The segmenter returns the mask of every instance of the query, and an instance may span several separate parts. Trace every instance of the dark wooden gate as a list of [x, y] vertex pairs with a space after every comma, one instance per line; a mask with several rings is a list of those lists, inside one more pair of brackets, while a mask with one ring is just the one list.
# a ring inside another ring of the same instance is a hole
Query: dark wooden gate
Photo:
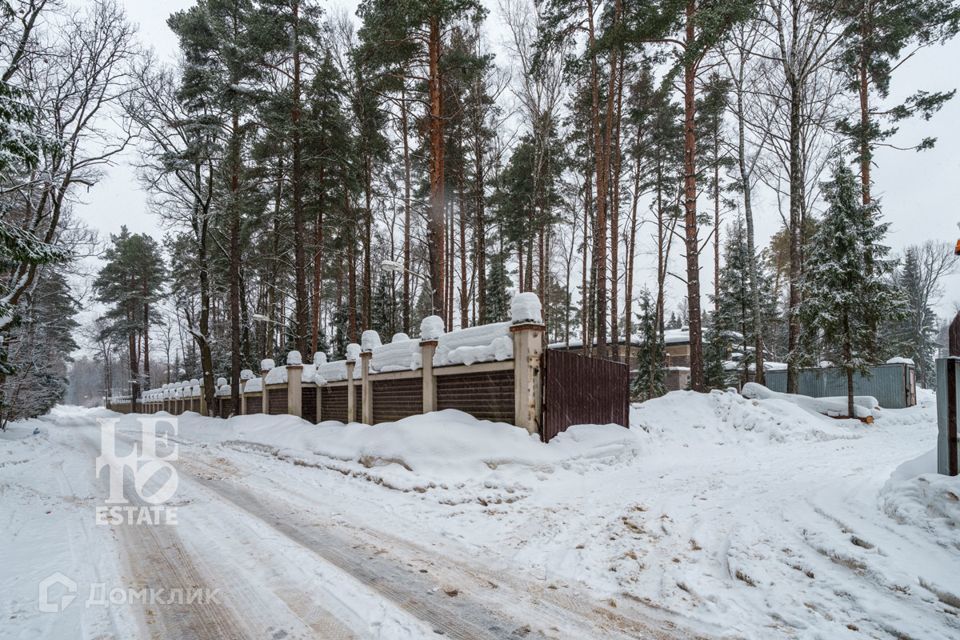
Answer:
[[951, 357], [960, 357], [960, 314], [959, 312], [951, 324], [949, 330], [949, 352]]
[[547, 349], [544, 355], [543, 386], [543, 422], [541, 430], [541, 439], [546, 442], [572, 425], [581, 424], [616, 424], [627, 427], [629, 417], [629, 367], [625, 364], [608, 360], [588, 357], [565, 351]]

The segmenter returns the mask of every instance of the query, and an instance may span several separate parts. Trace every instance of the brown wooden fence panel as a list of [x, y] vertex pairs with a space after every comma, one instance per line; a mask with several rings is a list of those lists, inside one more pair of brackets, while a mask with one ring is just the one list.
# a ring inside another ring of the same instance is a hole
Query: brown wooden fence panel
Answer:
[[456, 409], [470, 414], [479, 419], [503, 422], [513, 424], [515, 420], [514, 413], [515, 408], [514, 393], [514, 372], [511, 370], [436, 376], [437, 402], [437, 409]]
[[373, 424], [395, 421], [413, 415], [421, 414], [423, 409], [422, 394], [422, 379], [418, 377], [389, 380], [372, 380], [373, 406]]
[[348, 404], [347, 401], [347, 386], [341, 386], [333, 387], [327, 386], [321, 387], [321, 418], [323, 421], [332, 420], [343, 422], [347, 421]]
[[228, 418], [232, 412], [232, 398], [221, 398], [218, 400], [219, 404], [219, 411], [218, 415], [222, 418]]
[[266, 412], [270, 415], [281, 415], [286, 414], [288, 410], [287, 399], [287, 387], [271, 389], [267, 390], [268, 411]]
[[595, 358], [591, 358], [568, 352], [548, 349], [544, 355], [543, 424], [541, 430], [541, 439], [546, 442], [570, 426], [578, 424], [617, 424], [627, 427], [629, 417], [629, 371], [626, 364]]
[[302, 387], [301, 396], [302, 418], [316, 424], [316, 412], [317, 388], [312, 384], [308, 384]]
[[258, 395], [246, 397], [246, 414], [248, 415], [262, 413], [262, 395]]

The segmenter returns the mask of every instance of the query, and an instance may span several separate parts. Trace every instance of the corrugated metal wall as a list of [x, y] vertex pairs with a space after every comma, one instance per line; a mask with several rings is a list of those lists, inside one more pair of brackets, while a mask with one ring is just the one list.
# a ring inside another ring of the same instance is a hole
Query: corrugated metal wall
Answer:
[[[882, 408], [902, 408], [916, 404], [915, 366], [904, 364], [886, 364], [872, 367], [870, 377], [854, 373], [854, 395], [875, 396]], [[841, 368], [834, 368], [801, 369], [799, 373], [798, 390], [800, 394], [815, 397], [824, 397], [847, 396], [846, 374]], [[787, 371], [765, 371], [765, 385], [773, 391], [786, 392]]]

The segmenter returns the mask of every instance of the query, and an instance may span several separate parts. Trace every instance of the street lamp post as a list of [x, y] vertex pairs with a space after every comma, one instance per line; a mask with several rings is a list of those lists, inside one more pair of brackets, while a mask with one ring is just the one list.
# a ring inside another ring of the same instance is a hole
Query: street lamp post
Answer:
[[382, 270], [389, 273], [403, 273], [405, 272], [422, 281], [430, 292], [431, 315], [436, 315], [436, 310], [434, 302], [434, 294], [436, 293], [429, 278], [424, 275], [405, 268], [401, 262], [390, 260], [383, 260], [381, 263]]

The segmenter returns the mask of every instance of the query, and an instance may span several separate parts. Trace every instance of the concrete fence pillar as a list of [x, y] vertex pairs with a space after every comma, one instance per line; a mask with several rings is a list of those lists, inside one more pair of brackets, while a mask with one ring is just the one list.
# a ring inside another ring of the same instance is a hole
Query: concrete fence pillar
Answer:
[[534, 434], [539, 433], [542, 415], [542, 360], [544, 345], [544, 324], [527, 322], [510, 326], [513, 339], [515, 414], [515, 424]]
[[437, 397], [436, 380], [433, 371], [433, 361], [438, 343], [434, 338], [433, 340], [424, 340], [420, 342], [422, 361], [421, 367], [422, 379], [422, 407], [423, 414], [437, 410]]
[[356, 387], [354, 383], [354, 373], [356, 362], [355, 360], [346, 360], [345, 364], [347, 375], [347, 423], [356, 422]]
[[261, 361], [261, 413], [265, 414], [269, 414], [268, 395], [266, 379], [267, 374], [275, 367], [275, 362], [271, 359], [265, 359]]
[[288, 414], [303, 418], [302, 399], [302, 380], [303, 364], [287, 365], [287, 406]]
[[938, 435], [938, 473], [951, 476], [960, 475], [960, 437], [958, 437], [958, 422], [960, 422], [960, 356], [937, 359], [937, 383]]
[[361, 398], [361, 422], [368, 425], [373, 425], [373, 401], [372, 384], [370, 380], [370, 363], [373, 355], [371, 351], [365, 351], [360, 354], [361, 378], [362, 397]]
[[245, 392], [245, 388], [248, 381], [254, 378], [252, 370], [245, 369], [240, 372], [239, 381], [239, 396], [240, 406], [231, 408], [235, 415], [246, 415], [247, 411]]

